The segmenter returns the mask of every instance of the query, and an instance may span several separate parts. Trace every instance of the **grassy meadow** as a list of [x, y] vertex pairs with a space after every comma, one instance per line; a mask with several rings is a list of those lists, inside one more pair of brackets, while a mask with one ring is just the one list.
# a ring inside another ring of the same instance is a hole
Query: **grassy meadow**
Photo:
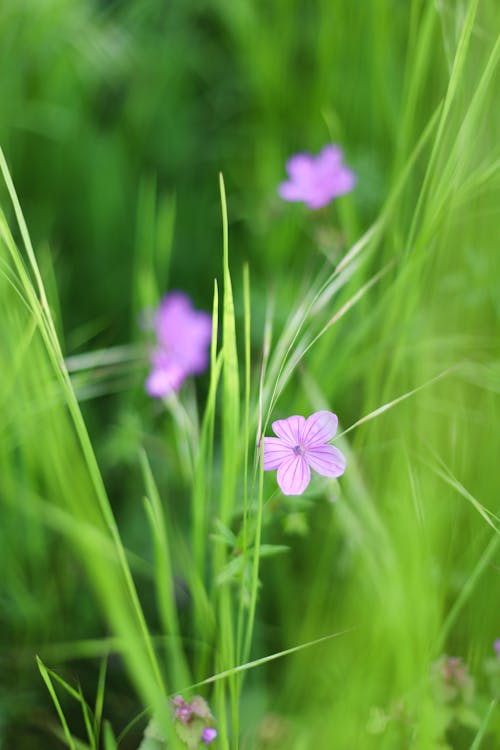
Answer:
[[[2, 0], [0, 18], [0, 750], [159, 750], [206, 747], [173, 717], [172, 696], [204, 697], [214, 717], [215, 750], [497, 750], [500, 746], [500, 641], [500, 546], [499, 462], [500, 443], [500, 7], [495, 0]], [[152, 338], [144, 322], [168, 290], [183, 290], [197, 309], [214, 313], [209, 368], [166, 399], [151, 398], [145, 390]], [[348, 459], [345, 474], [334, 480], [315, 474], [303, 495], [283, 495], [273, 471], [263, 471], [262, 435], [270, 436], [272, 421], [322, 410], [339, 415], [336, 445]], [[355, 189], [318, 210], [283, 201], [276, 191], [292, 153], [318, 153], [327, 143], [338, 143], [357, 178]]]

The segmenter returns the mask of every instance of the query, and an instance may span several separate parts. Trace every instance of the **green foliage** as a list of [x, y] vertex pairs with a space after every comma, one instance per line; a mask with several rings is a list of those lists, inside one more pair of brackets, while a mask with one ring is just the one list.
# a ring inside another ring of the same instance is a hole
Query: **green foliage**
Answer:
[[[196, 747], [200, 727], [174, 727], [167, 697], [204, 689], [217, 721], [217, 748], [269, 750], [321, 748], [491, 750], [500, 744], [500, 662], [491, 650], [500, 628], [494, 607], [500, 592], [500, 527], [496, 480], [500, 423], [499, 108], [500, 12], [496, 0], [256, 2], [249, 0], [94, 2], [87, 0], [3, 0], [0, 9], [1, 168], [0, 203], [0, 566], [0, 656], [5, 678], [0, 693], [0, 745], [25, 750], [54, 746], [54, 738], [75, 749]], [[146, 398], [147, 340], [136, 319], [169, 288], [183, 288], [215, 316], [210, 373], [162, 404]], [[339, 483], [316, 476], [303, 498], [284, 498], [261, 465], [261, 439], [274, 419], [328, 408], [339, 414], [337, 443], [349, 460]], [[318, 213], [286, 204], [275, 195], [289, 153], [317, 150], [328, 141], [340, 142], [359, 178], [356, 190]], [[460, 686], [443, 683], [441, 666], [451, 657], [461, 657]]]

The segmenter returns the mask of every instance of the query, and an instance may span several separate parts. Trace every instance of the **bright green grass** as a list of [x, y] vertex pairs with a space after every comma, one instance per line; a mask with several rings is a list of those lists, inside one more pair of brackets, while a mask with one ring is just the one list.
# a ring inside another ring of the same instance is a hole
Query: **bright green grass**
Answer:
[[[98, 11], [85, 2], [3, 3], [0, 12], [0, 98], [11, 106], [1, 122], [0, 335], [1, 642], [0, 745], [24, 750], [54, 746], [54, 735], [71, 748], [136, 748], [150, 715], [175, 748], [166, 695], [203, 693], [218, 719], [217, 748], [301, 749], [497, 748], [500, 744], [499, 679], [491, 644], [500, 634], [499, 515], [497, 469], [500, 439], [499, 102], [500, 12], [494, 0], [426, 2], [226, 2], [164, 4], [152, 0]], [[144, 396], [145, 352], [136, 316], [170, 286], [184, 288], [215, 315], [210, 374], [159, 409]], [[304, 498], [282, 497], [273, 474], [262, 474], [257, 439], [273, 419], [325, 408], [339, 413], [338, 444], [349, 458], [347, 472], [337, 485], [315, 476]], [[286, 156], [297, 150], [317, 150], [329, 139], [341, 142], [360, 179], [356, 191], [318, 215], [282, 203], [274, 196]], [[442, 654], [462, 657], [477, 682], [471, 705], [447, 704], [437, 696], [431, 667]]]

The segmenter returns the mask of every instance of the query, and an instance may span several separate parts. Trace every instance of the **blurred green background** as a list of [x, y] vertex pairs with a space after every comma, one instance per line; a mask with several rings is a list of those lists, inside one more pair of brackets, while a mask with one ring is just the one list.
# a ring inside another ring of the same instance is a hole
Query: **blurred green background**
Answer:
[[[211, 309], [214, 277], [221, 278], [222, 235], [218, 172], [226, 184], [237, 325], [243, 322], [242, 267], [249, 263], [252, 301], [252, 359], [257, 383], [266, 310], [273, 299], [274, 341], [289, 333], [290, 317], [357, 240], [372, 227], [356, 267], [326, 307], [306, 318], [312, 336], [382, 268], [386, 273], [310, 351], [282, 392], [272, 419], [328, 407], [338, 413], [343, 428], [450, 368], [452, 373], [344, 437], [349, 469], [332, 504], [330, 487], [319, 483], [301, 504], [276, 502], [265, 541], [291, 546], [286, 554], [264, 562], [252, 657], [257, 658], [348, 627], [349, 634], [248, 674], [241, 704], [241, 748], [423, 748], [499, 748], [500, 726], [498, 681], [491, 642], [500, 636], [498, 514], [500, 265], [498, 261], [500, 178], [499, 43], [500, 11], [496, 0], [313, 0], [205, 0], [101, 0], [2, 0], [0, 7], [0, 139], [39, 262], [64, 355], [80, 367], [83, 353], [134, 345], [111, 366], [98, 359], [74, 381], [100, 467], [152, 632], [159, 630], [151, 570], [151, 541], [144, 515], [138, 452], [144, 446], [181, 533], [187, 525], [188, 480], [180, 469], [171, 420], [143, 392], [148, 355], [138, 316], [171, 287], [186, 290], [200, 309]], [[42, 354], [22, 355], [30, 345], [7, 254], [2, 255], [0, 487], [3, 519], [0, 528], [0, 747], [28, 750], [55, 746], [56, 715], [34, 662], [35, 653], [92, 697], [97, 687], [101, 639], [117, 634], [95, 585], [56, 518], [36, 515], [36, 497], [53, 501], [58, 480], [81, 508], [89, 497], [76, 455], [53, 425]], [[288, 156], [297, 151], [317, 152], [327, 142], [338, 142], [359, 179], [355, 191], [319, 213], [282, 202], [276, 193]], [[117, 733], [143, 708], [119, 656], [110, 656], [104, 712]], [[462, 657], [477, 681], [473, 699], [437, 697], [429, 674], [441, 653]], [[191, 616], [180, 552], [175, 567], [181, 628], [191, 629]], [[4, 184], [0, 186], [0, 201], [16, 241], [22, 244]], [[65, 709], [75, 735], [83, 735], [80, 715], [70, 701]], [[141, 724], [119, 747], [138, 747]], [[204, 404], [208, 380], [197, 383], [197, 403]], [[267, 497], [273, 490], [274, 477], [265, 475]]]

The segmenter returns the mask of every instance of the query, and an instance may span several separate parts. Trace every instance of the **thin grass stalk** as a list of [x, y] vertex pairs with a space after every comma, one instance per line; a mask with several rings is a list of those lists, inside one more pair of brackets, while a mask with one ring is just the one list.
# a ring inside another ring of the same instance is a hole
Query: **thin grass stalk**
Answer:
[[183, 651], [176, 605], [174, 586], [174, 574], [171, 559], [171, 548], [168, 531], [158, 490], [146, 454], [141, 451], [140, 460], [147, 496], [145, 500], [145, 506], [150, 524], [152, 537], [154, 541], [156, 558], [156, 571], [155, 580], [160, 613], [167, 640], [167, 653], [172, 666], [170, 672], [171, 684], [179, 686], [187, 683], [190, 679], [190, 674]]
[[460, 77], [463, 71], [476, 15], [479, 0], [470, 0], [456, 52], [447, 90], [445, 95], [435, 138], [431, 152], [408, 236], [408, 246], [412, 248], [414, 244], [417, 228], [421, 222], [421, 215], [425, 199], [432, 193], [433, 182], [438, 178], [434, 172], [451, 109], [457, 90]]

